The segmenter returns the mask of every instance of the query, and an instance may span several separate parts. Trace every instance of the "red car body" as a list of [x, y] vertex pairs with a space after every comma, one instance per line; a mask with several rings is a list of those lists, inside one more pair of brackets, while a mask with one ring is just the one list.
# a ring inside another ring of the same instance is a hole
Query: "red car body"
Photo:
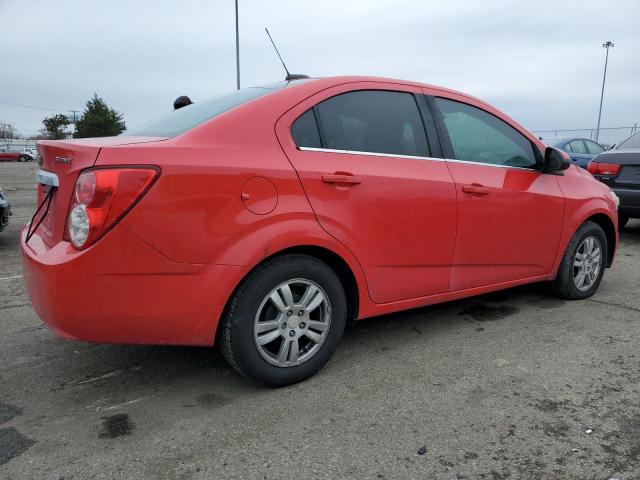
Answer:
[[[603, 227], [610, 244], [607, 265], [611, 265], [617, 241], [617, 209], [609, 190], [581, 168], [571, 167], [558, 176], [535, 169], [513, 168], [447, 159], [443, 153], [427, 158], [297, 148], [290, 130], [294, 121], [315, 104], [339, 94], [359, 90], [389, 90], [455, 100], [484, 110], [519, 131], [541, 153], [546, 148], [537, 138], [507, 116], [478, 99], [448, 89], [412, 82], [366, 77], [341, 77], [301, 81], [248, 101], [171, 138], [125, 136], [68, 141], [39, 141], [43, 170], [57, 174], [60, 184], [44, 221], [26, 244], [27, 228], [22, 235], [24, 278], [35, 310], [54, 332], [64, 337], [95, 342], [212, 345], [227, 303], [239, 283], [264, 260], [285, 252], [303, 252], [323, 259], [336, 271], [346, 286], [350, 317], [357, 319], [428, 305], [529, 283], [553, 279], [570, 238], [589, 218]], [[151, 165], [161, 173], [135, 205], [87, 249], [77, 249], [66, 238], [65, 230], [71, 197], [79, 174], [88, 168]], [[45, 198], [41, 185], [39, 199]]]
[[1, 149], [0, 152], [0, 162], [9, 161], [17, 161], [19, 160], [21, 155], [20, 153], [16, 151], [12, 151]]

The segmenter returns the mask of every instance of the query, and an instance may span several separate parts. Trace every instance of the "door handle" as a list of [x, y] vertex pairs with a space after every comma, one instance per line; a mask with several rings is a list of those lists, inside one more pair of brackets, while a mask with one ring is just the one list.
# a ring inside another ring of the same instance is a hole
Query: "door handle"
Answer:
[[466, 193], [478, 195], [485, 195], [489, 193], [490, 189], [479, 184], [475, 184], [467, 185], [463, 185], [462, 187], [462, 191]]
[[324, 183], [346, 185], [356, 185], [361, 183], [361, 179], [355, 176], [347, 174], [334, 174], [330, 175], [322, 175], [322, 180]]

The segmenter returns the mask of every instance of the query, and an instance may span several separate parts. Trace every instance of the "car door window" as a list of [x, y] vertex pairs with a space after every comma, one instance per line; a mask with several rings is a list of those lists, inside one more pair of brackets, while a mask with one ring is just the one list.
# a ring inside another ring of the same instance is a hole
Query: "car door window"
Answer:
[[484, 110], [456, 101], [436, 97], [435, 102], [441, 114], [451, 142], [455, 159], [490, 164], [521, 167], [531, 167], [536, 165], [536, 159], [532, 144], [527, 138], [505, 122]]
[[563, 150], [570, 152], [572, 152], [573, 151], [571, 147], [571, 145], [572, 144], [568, 143], [564, 145]]
[[298, 147], [307, 147], [318, 148], [322, 147], [318, 128], [314, 113], [311, 108], [301, 115], [293, 124], [291, 128], [291, 133], [295, 142]]
[[362, 90], [337, 95], [318, 104], [317, 110], [324, 149], [328, 149], [414, 156], [430, 156], [426, 135], [416, 100], [411, 93], [377, 90]]
[[582, 140], [575, 140], [570, 142], [571, 150], [575, 153], [581, 154], [585, 154], [588, 152], [587, 151]]
[[594, 155], [596, 155], [604, 151], [604, 148], [602, 147], [596, 143], [591, 141], [585, 140], [584, 142], [586, 145], [589, 154]]

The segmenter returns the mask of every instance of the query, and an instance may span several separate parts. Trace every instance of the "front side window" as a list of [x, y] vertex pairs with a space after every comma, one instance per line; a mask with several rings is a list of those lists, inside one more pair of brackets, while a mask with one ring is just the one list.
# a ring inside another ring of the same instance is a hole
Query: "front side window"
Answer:
[[415, 98], [411, 93], [376, 90], [366, 90], [344, 93], [328, 99], [316, 105], [322, 137], [323, 147], [329, 149], [413, 156], [429, 156], [429, 150], [425, 131]]
[[435, 101], [441, 113], [452, 144], [455, 159], [490, 164], [521, 167], [530, 167], [536, 165], [536, 159], [532, 143], [524, 136], [505, 122], [483, 110], [460, 102], [436, 97]]
[[585, 140], [584, 142], [586, 145], [588, 152], [592, 155], [596, 155], [604, 151], [604, 148], [599, 145], [596, 143], [591, 141]]

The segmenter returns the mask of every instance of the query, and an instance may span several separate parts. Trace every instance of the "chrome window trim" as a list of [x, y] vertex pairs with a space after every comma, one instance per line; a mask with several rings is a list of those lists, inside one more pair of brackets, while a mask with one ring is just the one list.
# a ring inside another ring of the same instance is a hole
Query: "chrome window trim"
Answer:
[[35, 176], [37, 183], [48, 186], [53, 187], [59, 187], [59, 180], [58, 176], [54, 173], [39, 169], [37, 171]]
[[381, 153], [345, 150], [321, 148], [315, 147], [297, 147], [300, 151], [305, 151], [342, 154], [359, 155], [384, 157], [397, 158], [403, 158], [425, 160], [447, 162], [452, 162], [476, 165], [480, 165], [501, 168], [529, 171], [541, 173], [539, 169], [538, 171], [534, 166], [528, 168], [524, 167], [488, 163], [464, 160], [418, 156]]
[[393, 154], [372, 152], [332, 149], [313, 147], [298, 147], [299, 150], [306, 151], [318, 152], [331, 153], [346, 154], [355, 155], [376, 156], [380, 157], [403, 158], [420, 159], [425, 160], [444, 161], [444, 159], [431, 157], [408, 155]]

